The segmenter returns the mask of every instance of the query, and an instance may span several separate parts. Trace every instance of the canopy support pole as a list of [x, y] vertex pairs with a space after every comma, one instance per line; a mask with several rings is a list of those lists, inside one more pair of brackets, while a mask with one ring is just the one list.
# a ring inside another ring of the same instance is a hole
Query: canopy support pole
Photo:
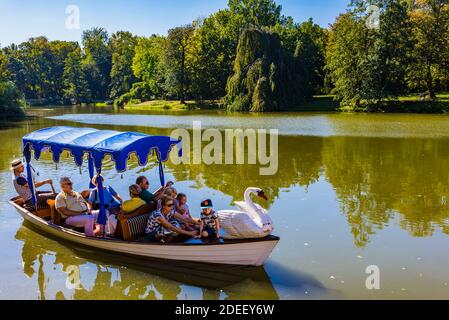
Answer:
[[105, 235], [105, 228], [107, 221], [107, 217], [104, 202], [104, 195], [103, 182], [101, 176], [101, 168], [97, 169], [97, 190], [100, 203], [100, 208], [98, 216], [97, 223], [101, 225], [103, 230], [103, 238]]
[[90, 190], [91, 189], [95, 188], [95, 186], [92, 182], [92, 180], [94, 176], [95, 172], [94, 167], [94, 162], [93, 158], [91, 154], [89, 154], [88, 159], [88, 167], [90, 179], [89, 186]]
[[31, 166], [31, 150], [30, 145], [26, 144], [23, 149], [23, 154], [26, 162], [26, 166], [27, 182], [32, 195], [32, 203], [35, 207], [35, 208], [37, 212], [37, 200], [34, 182], [34, 179], [32, 171], [33, 170]]
[[161, 186], [164, 187], [165, 185], [165, 181], [164, 170], [162, 161], [160, 152], [158, 150], [157, 152], [157, 156], [159, 168], [159, 174]]
[[37, 212], [37, 198], [36, 196], [34, 182], [32, 170], [30, 162], [27, 159], [26, 163], [27, 179], [28, 186], [32, 194], [32, 203], [35, 207], [35, 208]]

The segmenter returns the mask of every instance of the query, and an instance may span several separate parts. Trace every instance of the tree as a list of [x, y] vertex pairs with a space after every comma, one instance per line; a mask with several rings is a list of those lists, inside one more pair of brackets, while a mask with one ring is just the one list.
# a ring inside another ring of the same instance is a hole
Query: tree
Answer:
[[192, 44], [191, 40], [195, 29], [193, 25], [184, 25], [186, 26], [179, 27], [169, 30], [166, 43], [166, 49], [165, 64], [167, 68], [167, 88], [169, 92], [177, 95], [182, 103], [185, 103], [186, 91], [189, 80], [189, 75], [187, 72], [186, 63], [186, 59], [188, 47]]
[[49, 77], [50, 83], [50, 91], [49, 95], [50, 97], [58, 99], [64, 95], [63, 90], [63, 75], [65, 66], [65, 62], [67, 58], [70, 53], [75, 51], [79, 52], [80, 48], [78, 42], [56, 41], [49, 42], [50, 58], [50, 73]]
[[294, 55], [298, 68], [304, 79], [304, 83], [305, 95], [309, 98], [311, 98], [313, 94], [319, 94], [324, 85], [325, 73], [324, 69], [325, 65], [325, 50], [327, 39], [327, 32], [317, 24], [314, 24], [312, 18], [298, 26], [298, 36]]
[[114, 99], [127, 92], [131, 89], [132, 85], [136, 80], [132, 69], [135, 46], [136, 46], [136, 37], [129, 32], [120, 31], [113, 34], [111, 40], [112, 58], [111, 81], [110, 97]]
[[331, 28], [326, 56], [327, 63], [326, 67], [332, 80], [334, 87], [333, 92], [340, 101], [343, 107], [358, 108], [365, 108], [369, 111], [377, 109], [384, 101], [396, 97], [405, 90], [405, 73], [409, 60], [411, 30], [405, 2], [397, 0], [383, 0], [376, 3], [380, 9], [380, 20], [379, 28], [368, 28], [366, 23], [367, 15], [365, 9], [371, 1], [354, 1], [352, 9], [347, 13], [339, 16]]
[[111, 49], [109, 45], [110, 39], [106, 30], [102, 28], [93, 28], [83, 32], [82, 41], [85, 56], [83, 62], [83, 67], [85, 68], [90, 90], [92, 94], [92, 98], [96, 100], [106, 100], [109, 96], [109, 88], [111, 80], [110, 77], [112, 66], [112, 56]]
[[435, 79], [440, 71], [449, 65], [449, 0], [418, 0], [413, 2], [412, 10], [410, 16], [413, 23], [413, 29], [415, 38], [417, 43], [416, 48], [416, 56], [417, 62], [414, 66], [414, 72], [417, 78], [425, 83], [430, 98], [435, 100]]
[[80, 53], [79, 51], [77, 52], [71, 52], [68, 56], [65, 61], [65, 65], [63, 75], [63, 87], [64, 99], [69, 102], [73, 104], [85, 103], [90, 101], [90, 93], [87, 81], [86, 82], [84, 71], [82, 67]]
[[139, 85], [142, 87], [148, 86], [151, 92], [155, 96], [162, 96], [162, 88], [161, 84], [163, 80], [162, 56], [165, 44], [165, 38], [154, 35], [149, 38], [143, 37], [138, 38], [134, 54], [132, 65], [132, 69], [135, 77], [146, 84]]
[[0, 118], [5, 121], [8, 120], [13, 120], [22, 118], [24, 116], [24, 112], [22, 108], [25, 104], [23, 95], [14, 84], [12, 81], [4, 81], [0, 83]]
[[3, 82], [9, 79], [11, 75], [8, 69], [8, 63], [7, 58], [4, 52], [0, 48], [0, 82]]
[[240, 20], [244, 23], [244, 27], [253, 26], [258, 28], [274, 26], [279, 23], [282, 17], [281, 15], [282, 7], [272, 0], [229, 0], [228, 5], [230, 11], [233, 15], [236, 20]]
[[227, 9], [220, 10], [206, 18], [198, 28], [198, 43], [199, 47], [197, 61], [198, 63], [194, 71], [194, 87], [195, 94], [203, 99], [217, 99], [223, 97], [226, 93], [226, 85], [228, 78], [232, 75], [239, 37], [243, 29], [249, 26], [266, 27], [272, 28], [286, 24], [290, 20], [281, 15], [281, 7], [271, 0], [229, 0]]
[[227, 89], [227, 94], [225, 98], [225, 103], [229, 110], [258, 112], [283, 110], [296, 104], [304, 100], [304, 91], [301, 84], [303, 83], [301, 77], [295, 70], [293, 58], [289, 53], [282, 49], [279, 35], [275, 33], [252, 28], [244, 31], [240, 38], [234, 66], [234, 75], [228, 80]]

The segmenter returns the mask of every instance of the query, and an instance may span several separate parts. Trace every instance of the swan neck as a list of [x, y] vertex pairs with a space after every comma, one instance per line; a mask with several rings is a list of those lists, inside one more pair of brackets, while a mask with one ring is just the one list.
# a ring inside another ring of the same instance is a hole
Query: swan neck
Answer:
[[253, 213], [259, 216], [257, 207], [255, 205], [251, 197], [251, 194], [257, 194], [251, 189], [247, 189], [244, 194], [244, 199], [247, 204], [250, 209], [251, 207], [252, 212], [250, 213]]

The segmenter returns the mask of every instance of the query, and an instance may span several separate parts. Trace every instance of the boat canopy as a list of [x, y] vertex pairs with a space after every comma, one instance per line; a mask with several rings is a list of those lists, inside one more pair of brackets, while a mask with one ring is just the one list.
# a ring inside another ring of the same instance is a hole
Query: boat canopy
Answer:
[[93, 160], [96, 169], [101, 169], [102, 161], [106, 155], [111, 155], [118, 172], [126, 171], [126, 165], [130, 154], [135, 153], [141, 166], [146, 165], [150, 153], [155, 152], [159, 160], [163, 162], [167, 161], [170, 150], [176, 144], [181, 151], [181, 142], [166, 136], [152, 136], [135, 132], [121, 132], [109, 130], [100, 130], [89, 128], [79, 128], [64, 126], [58, 126], [38, 130], [23, 137], [23, 145], [24, 155], [27, 162], [31, 161], [31, 147], [34, 151], [34, 156], [37, 161], [45, 147], [49, 148], [53, 156], [53, 161], [58, 163], [63, 150], [69, 150], [74, 157], [75, 161], [78, 166], [82, 165], [84, 155], [88, 153]]
[[[70, 151], [77, 165], [82, 166], [83, 160], [86, 153], [87, 155], [90, 178], [94, 176], [94, 169], [98, 175], [101, 174], [102, 162], [106, 155], [110, 155], [115, 163], [116, 168], [118, 172], [122, 172], [126, 171], [127, 161], [132, 153], [136, 153], [140, 166], [146, 166], [150, 154], [156, 154], [159, 164], [159, 173], [162, 187], [165, 183], [162, 162], [167, 161], [170, 152], [173, 146], [177, 146], [181, 157], [182, 145], [180, 140], [175, 140], [166, 136], [152, 136], [135, 132], [121, 132], [109, 130], [99, 130], [91, 128], [81, 128], [65, 126], [58, 126], [38, 130], [23, 137], [23, 152], [27, 165], [27, 175], [28, 183], [33, 194], [33, 203], [36, 204], [36, 198], [33, 179], [31, 164], [30, 166], [32, 150], [34, 150], [34, 158], [38, 161], [43, 150], [50, 150], [53, 156], [53, 162], [59, 163], [61, 153], [65, 150]], [[106, 224], [106, 219], [103, 198], [103, 192], [102, 179], [98, 179], [99, 198], [101, 203], [100, 214], [98, 220], [99, 224]], [[90, 183], [91, 188], [95, 187]]]

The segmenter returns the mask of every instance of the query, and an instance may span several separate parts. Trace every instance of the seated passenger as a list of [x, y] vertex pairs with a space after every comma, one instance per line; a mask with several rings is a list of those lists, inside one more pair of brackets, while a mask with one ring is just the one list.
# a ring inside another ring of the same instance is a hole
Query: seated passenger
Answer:
[[192, 218], [191, 213], [190, 215], [189, 207], [187, 203], [187, 197], [184, 193], [179, 193], [177, 196], [177, 205], [175, 209], [184, 219], [185, 220], [181, 221], [183, 224], [184, 229], [191, 231], [199, 229], [200, 222]]
[[208, 199], [201, 202], [201, 208], [202, 210], [200, 218], [201, 222], [200, 227], [199, 237], [208, 238], [215, 237], [219, 239], [220, 237], [220, 225], [217, 213], [213, 209], [212, 200]]
[[172, 242], [176, 239], [181, 235], [188, 237], [195, 237], [198, 233], [195, 231], [191, 231], [183, 230], [178, 222], [175, 218], [180, 216], [174, 209], [174, 200], [170, 197], [164, 196], [161, 200], [161, 209], [153, 212], [150, 216], [147, 225], [146, 232], [147, 236], [147, 240], [151, 241]]
[[[120, 211], [120, 207], [123, 201], [120, 195], [110, 186], [103, 185], [103, 190], [104, 204], [105, 208], [112, 214], [118, 214]], [[98, 192], [98, 184], [97, 182], [98, 176], [94, 176], [92, 179], [92, 183], [96, 188], [91, 191], [88, 200], [88, 202], [93, 210], [100, 210], [100, 204]], [[104, 183], [104, 177], [100, 176], [102, 180]]]
[[[175, 208], [176, 208], [178, 204], [178, 200], [176, 199], [178, 194], [176, 189], [173, 187], [166, 187], [163, 192], [163, 196], [170, 197], [173, 199]], [[161, 199], [159, 199], [157, 205], [157, 209], [160, 210], [161, 208]]]
[[[19, 159], [12, 161], [11, 165], [11, 169], [13, 172], [13, 184], [18, 195], [22, 198], [25, 203], [24, 207], [28, 210], [32, 211], [36, 209], [40, 209], [48, 207], [47, 200], [51, 199], [55, 199], [55, 195], [51, 192], [41, 192], [43, 193], [36, 192], [36, 199], [37, 201], [36, 206], [33, 205], [32, 200], [32, 193], [28, 185], [27, 179], [24, 173], [25, 169], [23, 162]], [[52, 185], [52, 180], [48, 179], [40, 182], [35, 180], [34, 187], [37, 188], [47, 184]]]
[[85, 199], [77, 192], [73, 191], [73, 184], [68, 176], [60, 179], [62, 192], [57, 195], [55, 202], [55, 207], [61, 215], [62, 218], [65, 223], [71, 226], [78, 227], [84, 227], [85, 234], [89, 237], [95, 237], [94, 228], [97, 218], [97, 214], [92, 213]]
[[150, 204], [154, 202], [154, 195], [148, 190], [150, 186], [148, 179], [144, 176], [141, 176], [136, 179], [136, 184], [140, 187], [142, 191], [140, 195], [140, 198], [145, 201], [146, 204]]
[[124, 213], [131, 213], [135, 211], [146, 204], [146, 202], [140, 198], [141, 191], [142, 191], [138, 184], [134, 184], [129, 187], [129, 192], [131, 199], [124, 202], [122, 206], [122, 209]]
[[[106, 211], [107, 219], [106, 228], [105, 230], [107, 235], [114, 236], [117, 226], [117, 219], [116, 215], [120, 213], [121, 209], [121, 204], [123, 201], [121, 197], [112, 187], [103, 185], [103, 190], [104, 206]], [[98, 192], [98, 177], [101, 177], [103, 183], [105, 179], [101, 176], [94, 176], [92, 179], [92, 183], [96, 188], [91, 191], [88, 199], [88, 203], [91, 210], [94, 215], [98, 216], [100, 208], [100, 202]], [[96, 232], [99, 233], [101, 232], [101, 227], [97, 226]]]

